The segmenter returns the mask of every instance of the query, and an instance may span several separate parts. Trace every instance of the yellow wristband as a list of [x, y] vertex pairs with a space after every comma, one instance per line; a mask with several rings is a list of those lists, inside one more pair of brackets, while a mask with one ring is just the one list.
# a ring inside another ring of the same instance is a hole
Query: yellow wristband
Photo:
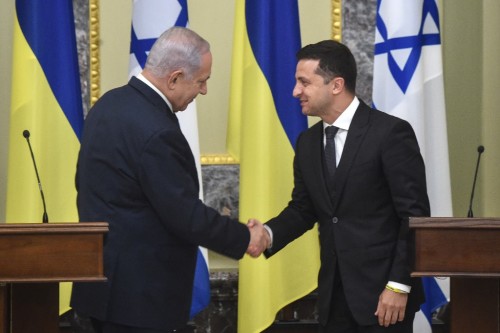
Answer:
[[408, 294], [407, 293], [407, 292], [403, 290], [397, 288], [391, 287], [393, 286], [386, 285], [385, 288], [396, 293]]

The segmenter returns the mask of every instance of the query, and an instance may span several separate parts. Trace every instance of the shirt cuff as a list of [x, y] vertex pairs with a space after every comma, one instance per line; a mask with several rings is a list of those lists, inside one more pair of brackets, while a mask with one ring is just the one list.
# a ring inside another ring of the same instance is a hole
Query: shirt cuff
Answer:
[[403, 284], [392, 281], [390, 281], [386, 284], [390, 287], [403, 291], [407, 293], [410, 293], [411, 291], [411, 286], [410, 286]]
[[263, 224], [263, 225], [265, 229], [268, 233], [270, 238], [270, 242], [267, 248], [268, 250], [272, 248], [273, 240], [273, 233], [270, 227], [265, 224]]

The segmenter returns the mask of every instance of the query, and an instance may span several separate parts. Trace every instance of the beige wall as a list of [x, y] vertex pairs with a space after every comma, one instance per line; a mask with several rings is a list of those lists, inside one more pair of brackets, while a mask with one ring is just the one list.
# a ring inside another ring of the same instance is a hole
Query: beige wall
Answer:
[[[445, 81], [450, 160], [455, 162], [450, 164], [454, 212], [455, 216], [464, 216], [467, 212], [469, 199], [476, 160], [476, 148], [481, 142], [481, 132], [482, 110], [481, 106], [482, 66], [480, 59], [482, 48], [481, 24], [469, 24], [473, 22], [482, 22], [481, 2], [469, 1], [458, 7], [453, 0], [444, 0], [443, 11], [443, 46]], [[481, 191], [476, 191], [476, 203], [481, 201]], [[476, 207], [475, 212], [479, 217], [479, 211]], [[480, 173], [483, 180], [484, 173]]]
[[[498, 170], [500, 163], [500, 113], [498, 109], [500, 104], [500, 67], [498, 63], [500, 56], [500, 2], [496, 0], [468, 1], [459, 0], [442, 0], [442, 17], [445, 82], [453, 200], [455, 216], [466, 216], [476, 158], [476, 148], [480, 143], [485, 146], [476, 194], [475, 216], [500, 216], [500, 179]], [[234, 1], [222, 0], [188, 0], [191, 27], [211, 42], [214, 56], [213, 75], [209, 82], [209, 95], [198, 98], [200, 141], [202, 153], [224, 153], [227, 115], [233, 22]], [[101, 93], [127, 81], [131, 10], [131, 1], [117, 0], [101, 0]], [[5, 197], [10, 91], [13, 0], [0, 0], [0, 221], [5, 217]], [[303, 45], [330, 37], [330, 0], [310, 0], [299, 0]]]
[[482, 27], [483, 51], [482, 55], [478, 58], [482, 61], [483, 67], [482, 92], [481, 96], [483, 101], [482, 108], [484, 113], [482, 121], [482, 141], [486, 147], [484, 157], [484, 165], [481, 183], [484, 185], [481, 192], [482, 198], [482, 212], [484, 216], [500, 216], [500, 91], [500, 1], [496, 0], [483, 0], [482, 12], [484, 13], [484, 21]]
[[467, 213], [477, 157], [477, 145], [485, 145], [485, 151], [481, 158], [481, 165], [478, 177], [478, 185], [475, 193], [474, 216], [500, 217], [500, 179], [499, 175], [500, 155], [500, 135], [498, 130], [500, 125], [500, 116], [498, 109], [500, 98], [498, 91], [500, 87], [500, 68], [499, 64], [500, 54], [500, 4], [499, 0], [469, 1], [443, 0], [443, 41], [445, 82], [452, 191], [455, 216], [465, 216]]

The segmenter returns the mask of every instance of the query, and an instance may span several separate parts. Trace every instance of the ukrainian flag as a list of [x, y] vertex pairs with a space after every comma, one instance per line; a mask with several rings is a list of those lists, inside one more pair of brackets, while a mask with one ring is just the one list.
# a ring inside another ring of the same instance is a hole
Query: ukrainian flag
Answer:
[[[265, 221], [277, 215], [288, 203], [293, 186], [293, 172], [292, 167], [295, 143], [299, 133], [307, 128], [307, 118], [302, 115], [299, 103], [292, 95], [296, 63], [295, 54], [300, 48], [300, 33], [297, 0], [249, 0], [236, 2], [235, 26], [227, 148], [229, 153], [240, 161], [240, 220], [245, 221], [252, 217]], [[317, 229], [307, 233], [267, 261], [263, 256], [255, 260], [247, 256], [240, 263], [239, 272], [238, 333], [260, 332], [272, 324], [278, 311], [287, 304], [315, 290], [319, 265], [319, 250]]]
[[[31, 141], [46, 199], [49, 221], [66, 222], [79, 221], [76, 205], [76, 191], [74, 183], [79, 142], [83, 124], [83, 115], [72, 1], [46, 0], [42, 1], [16, 0], [13, 41], [12, 89], [10, 124], [6, 216], [7, 222], [15, 223], [24, 222], [42, 222], [43, 209], [36, 177], [26, 140], [23, 136], [23, 130], [29, 130], [31, 134]], [[62, 284], [61, 289], [60, 311], [63, 312], [69, 309], [70, 284]]]

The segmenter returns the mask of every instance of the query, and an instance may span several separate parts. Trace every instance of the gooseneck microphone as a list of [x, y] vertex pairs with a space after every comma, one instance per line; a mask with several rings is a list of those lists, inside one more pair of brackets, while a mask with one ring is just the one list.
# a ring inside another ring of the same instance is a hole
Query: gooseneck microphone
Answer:
[[34, 167], [37, 179], [43, 205], [43, 215], [42, 219], [43, 223], [48, 223], [48, 217], [46, 208], [46, 204], [42, 187], [37, 168], [34, 155], [32, 149], [29, 138], [30, 137], [30, 133], [27, 129], [23, 131], [23, 136], [25, 137], [29, 147], [30, 152]]
[[473, 216], [472, 206], [477, 177], [480, 160], [481, 154], [485, 151], [484, 146], [480, 145], [477, 149], [478, 153], [477, 163], [476, 166], [473, 184], [471, 193], [470, 202], [468, 213], [468, 218], [472, 218]]

